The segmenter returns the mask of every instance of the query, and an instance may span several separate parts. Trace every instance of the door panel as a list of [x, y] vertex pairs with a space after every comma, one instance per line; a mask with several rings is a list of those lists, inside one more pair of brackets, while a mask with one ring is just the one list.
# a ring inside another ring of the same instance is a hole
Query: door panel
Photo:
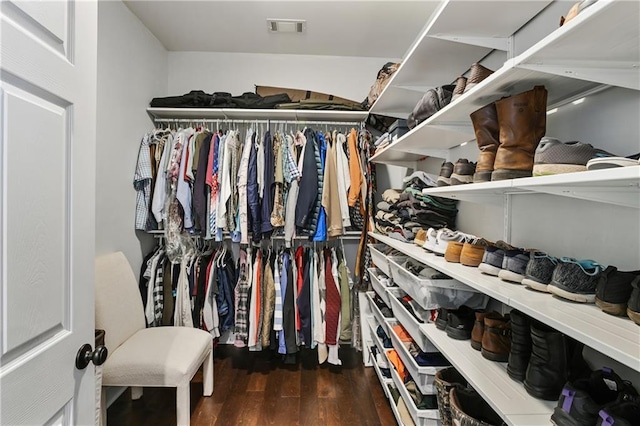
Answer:
[[97, 6], [94, 1], [1, 1], [0, 6], [0, 230], [2, 241], [0, 248], [0, 318], [0, 424], [93, 424], [95, 417], [94, 365], [79, 371], [75, 366], [76, 353], [84, 343], [94, 344], [94, 326], [93, 269], [95, 246], [95, 145]]
[[1, 122], [6, 135], [6, 178], [3, 182], [2, 191], [6, 196], [8, 206], [6, 224], [7, 281], [5, 299], [12, 301], [6, 308], [7, 321], [3, 321], [2, 328], [7, 343], [2, 345], [2, 363], [11, 359], [11, 352], [20, 347], [19, 354], [30, 350], [57, 332], [69, 329], [70, 308], [69, 297], [69, 227], [66, 220], [68, 216], [70, 167], [69, 162], [70, 144], [68, 128], [70, 118], [66, 108], [7, 84], [2, 93], [4, 114]]

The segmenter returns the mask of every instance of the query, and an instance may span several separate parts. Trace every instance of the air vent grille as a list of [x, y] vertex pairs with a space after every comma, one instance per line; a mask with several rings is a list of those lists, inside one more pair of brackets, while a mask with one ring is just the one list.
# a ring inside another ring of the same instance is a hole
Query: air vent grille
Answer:
[[306, 20], [292, 19], [267, 19], [267, 27], [269, 32], [274, 33], [296, 33], [301, 34], [306, 32]]

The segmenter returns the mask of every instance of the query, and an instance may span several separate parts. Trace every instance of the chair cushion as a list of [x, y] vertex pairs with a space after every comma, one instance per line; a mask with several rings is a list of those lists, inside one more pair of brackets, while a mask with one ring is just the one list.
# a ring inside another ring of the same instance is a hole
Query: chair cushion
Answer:
[[195, 373], [207, 354], [212, 348], [212, 337], [208, 332], [198, 329], [183, 327], [159, 327], [139, 330], [114, 351], [109, 357], [103, 366], [103, 386], [164, 386], [171, 387], [176, 386], [184, 380], [185, 376]]

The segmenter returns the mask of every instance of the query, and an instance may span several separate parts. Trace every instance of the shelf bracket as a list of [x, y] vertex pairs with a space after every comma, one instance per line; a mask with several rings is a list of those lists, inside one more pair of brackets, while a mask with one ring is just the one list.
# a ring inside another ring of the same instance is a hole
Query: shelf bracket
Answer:
[[509, 244], [511, 244], [512, 217], [512, 198], [511, 194], [504, 194], [503, 197], [503, 240]]
[[470, 45], [483, 47], [505, 51], [509, 51], [509, 38], [501, 37], [496, 37], [464, 36], [449, 34], [437, 34], [435, 35], [430, 35], [429, 37], [461, 43]]

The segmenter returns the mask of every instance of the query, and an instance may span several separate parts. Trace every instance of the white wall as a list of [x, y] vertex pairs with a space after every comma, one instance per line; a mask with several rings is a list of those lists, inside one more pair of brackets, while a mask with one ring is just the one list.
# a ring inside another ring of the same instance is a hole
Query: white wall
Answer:
[[[214, 91], [227, 92], [238, 95], [244, 92], [255, 92], [255, 85], [261, 85], [318, 91], [353, 100], [358, 102], [364, 100], [376, 78], [378, 70], [388, 61], [381, 58], [347, 57], [300, 55], [234, 53], [169, 52], [169, 77], [168, 90], [171, 95], [179, 95], [198, 89], [210, 93]], [[397, 57], [388, 60], [399, 60]]]
[[145, 110], [152, 97], [167, 95], [167, 52], [161, 44], [121, 1], [100, 1], [98, 8], [98, 57], [97, 138], [96, 203], [96, 254], [119, 250], [125, 253], [136, 273], [140, 268], [143, 252], [147, 252], [154, 239], [143, 233], [136, 234], [134, 227], [136, 194], [132, 184], [140, 141], [143, 134], [151, 128], [152, 124]]

